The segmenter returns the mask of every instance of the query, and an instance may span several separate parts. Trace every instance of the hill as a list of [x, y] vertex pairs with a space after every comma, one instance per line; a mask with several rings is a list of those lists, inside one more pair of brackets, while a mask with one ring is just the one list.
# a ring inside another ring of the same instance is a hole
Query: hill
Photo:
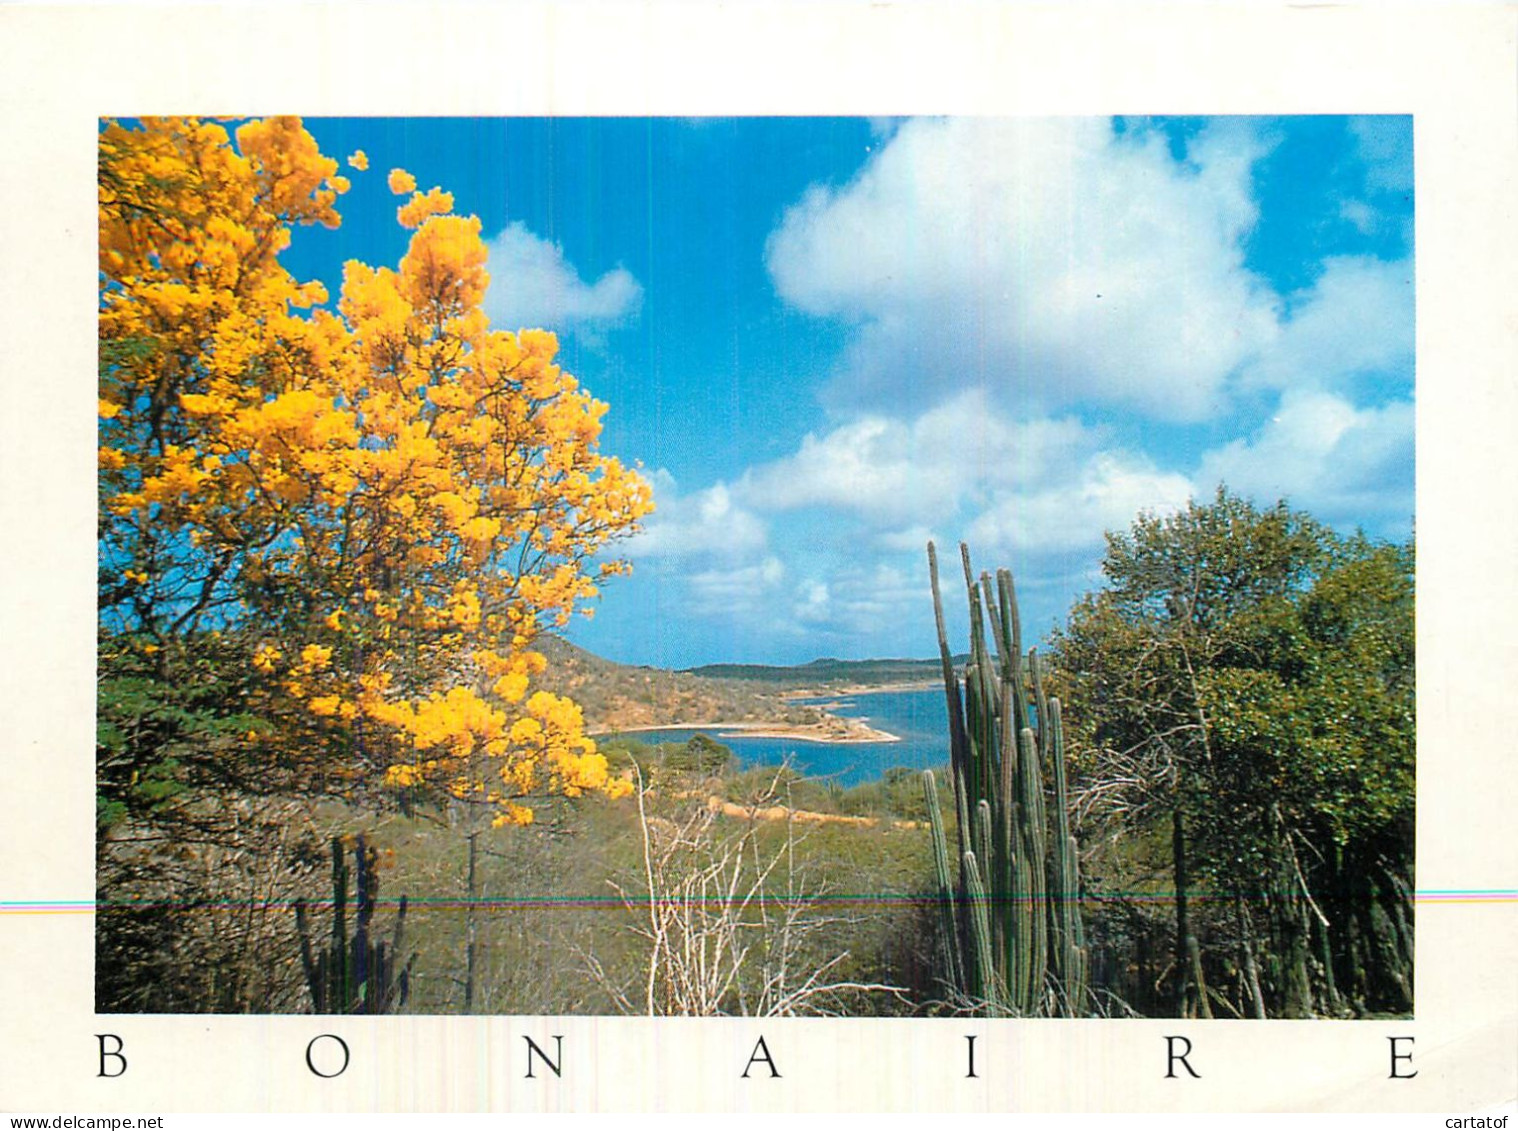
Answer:
[[[792, 667], [720, 664], [679, 671], [612, 662], [558, 637], [544, 637], [538, 646], [550, 663], [540, 682], [545, 689], [574, 698], [581, 705], [589, 731], [600, 732], [682, 725], [745, 724], [814, 730], [816, 737], [848, 737], [823, 707], [794, 701], [794, 694], [803, 690], [827, 691], [937, 681], [940, 677], [939, 661], [887, 660], [845, 661], [827, 658]], [[868, 737], [862, 730], [854, 738]]]
[[555, 636], [541, 639], [538, 646], [550, 663], [540, 682], [548, 690], [573, 697], [584, 712], [588, 728], [593, 731], [624, 730], [683, 724], [693, 725], [728, 722], [809, 724], [819, 722], [824, 714], [815, 707], [785, 703], [775, 687], [744, 679], [715, 679], [696, 673], [620, 664], [601, 657]]
[[923, 660], [895, 659], [844, 660], [821, 658], [802, 665], [780, 666], [733, 664], [714, 664], [688, 669], [689, 674], [711, 679], [748, 681], [761, 684], [789, 688], [836, 687], [840, 685], [859, 687], [928, 682], [936, 683], [942, 679], [939, 659]]

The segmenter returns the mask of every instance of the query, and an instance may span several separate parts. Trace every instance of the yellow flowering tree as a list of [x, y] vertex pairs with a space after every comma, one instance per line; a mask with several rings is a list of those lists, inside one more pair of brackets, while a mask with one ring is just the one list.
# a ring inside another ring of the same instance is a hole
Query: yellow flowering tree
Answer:
[[[536, 791], [625, 793], [629, 786], [610, 777], [574, 702], [531, 688], [545, 661], [531, 646], [539, 632], [564, 625], [623, 564], [598, 555], [652, 508], [646, 481], [597, 449], [604, 406], [557, 365], [552, 333], [492, 331], [481, 306], [489, 280], [479, 219], [454, 214], [452, 196], [396, 168], [387, 177], [411, 244], [396, 268], [348, 262], [335, 312], [319, 283], [298, 283], [278, 261], [297, 224], [337, 225], [336, 199], [351, 186], [296, 118], [279, 118], [226, 128], [186, 118], [105, 125], [100, 134], [100, 599], [102, 630], [164, 658], [188, 635], [236, 633], [253, 722], [238, 742], [273, 765], [318, 769], [343, 786], [429, 787], [492, 807], [496, 824], [531, 820], [520, 799]], [[359, 151], [347, 163], [361, 173], [369, 158]]]

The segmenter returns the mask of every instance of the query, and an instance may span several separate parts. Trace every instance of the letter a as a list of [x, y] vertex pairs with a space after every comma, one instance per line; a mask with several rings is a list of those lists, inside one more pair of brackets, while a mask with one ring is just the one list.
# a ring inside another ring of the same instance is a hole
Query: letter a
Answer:
[[772, 1078], [778, 1078], [782, 1075], [778, 1071], [764, 1039], [761, 1035], [741, 1077], [749, 1079], [749, 1071], [756, 1061], [764, 1061], [770, 1069]]

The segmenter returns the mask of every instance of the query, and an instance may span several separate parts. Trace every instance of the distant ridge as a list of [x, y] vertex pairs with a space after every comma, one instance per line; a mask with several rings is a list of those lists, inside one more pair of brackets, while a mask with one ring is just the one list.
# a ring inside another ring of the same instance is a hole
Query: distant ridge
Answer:
[[[833, 658], [820, 658], [804, 664], [791, 666], [721, 663], [685, 669], [689, 674], [712, 679], [744, 680], [781, 685], [807, 686], [823, 683], [878, 684], [935, 680], [941, 678], [941, 661], [937, 659], [895, 659], [841, 660]], [[963, 659], [956, 656], [956, 665]]]

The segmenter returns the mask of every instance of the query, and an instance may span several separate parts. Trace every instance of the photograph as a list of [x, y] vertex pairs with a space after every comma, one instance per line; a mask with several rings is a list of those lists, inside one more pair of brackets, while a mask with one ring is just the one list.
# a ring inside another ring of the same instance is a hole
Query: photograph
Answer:
[[0, 5], [0, 339], [0, 651], [0, 1120], [58, 1131], [173, 1131], [287, 1116], [341, 1125], [435, 1113], [466, 1120], [619, 1113], [771, 1120], [806, 1113], [1221, 1120], [1267, 1112], [1477, 1131], [1518, 1115], [1518, 791], [1507, 721], [1514, 669], [1518, 381], [1518, 120], [1511, 99], [1518, 13], [1501, 5], [1140, 4], [865, 0], [517, 0], [493, 5]]
[[343, 1013], [1303, 1019], [1413, 1016], [1415, 822], [1413, 129], [1410, 115], [1176, 117], [102, 119], [99, 124], [99, 404], [95, 995], [99, 1013]]

